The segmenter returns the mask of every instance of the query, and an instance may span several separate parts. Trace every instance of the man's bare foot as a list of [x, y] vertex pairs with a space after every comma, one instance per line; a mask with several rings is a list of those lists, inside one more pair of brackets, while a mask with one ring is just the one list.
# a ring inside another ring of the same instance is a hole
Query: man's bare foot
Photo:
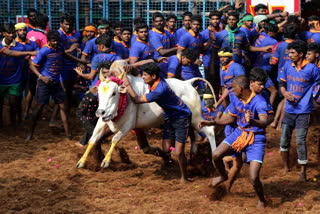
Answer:
[[286, 167], [283, 169], [282, 176], [284, 176], [290, 171], [289, 168]]
[[25, 140], [25, 142], [29, 142], [32, 138], [33, 134], [31, 133], [29, 133]]
[[276, 129], [277, 131], [281, 131], [282, 125], [279, 123]]
[[181, 178], [180, 181], [181, 185], [182, 184], [190, 183], [191, 181], [189, 179], [185, 178]]
[[307, 178], [306, 177], [306, 173], [304, 172], [303, 171], [300, 175], [300, 176], [298, 180], [300, 182], [306, 182]]
[[226, 178], [228, 177], [224, 177], [220, 176], [218, 177], [213, 178], [209, 181], [208, 186], [210, 187], [214, 187], [223, 182], [228, 179]]
[[49, 123], [49, 127], [63, 128], [63, 124], [62, 124], [57, 121], [50, 121]]
[[272, 128], [276, 128], [277, 126], [277, 121], [273, 121], [270, 125]]
[[265, 208], [267, 204], [266, 205], [266, 201], [264, 201], [264, 202], [259, 200], [257, 203], [256, 207], [262, 209], [260, 208]]

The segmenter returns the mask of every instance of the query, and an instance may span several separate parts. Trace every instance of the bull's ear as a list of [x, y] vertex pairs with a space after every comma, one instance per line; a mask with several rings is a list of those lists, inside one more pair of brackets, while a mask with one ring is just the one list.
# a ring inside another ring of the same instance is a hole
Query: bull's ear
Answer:
[[122, 93], [126, 93], [127, 92], [127, 88], [123, 85], [119, 86], [121, 87], [118, 87], [119, 92]]

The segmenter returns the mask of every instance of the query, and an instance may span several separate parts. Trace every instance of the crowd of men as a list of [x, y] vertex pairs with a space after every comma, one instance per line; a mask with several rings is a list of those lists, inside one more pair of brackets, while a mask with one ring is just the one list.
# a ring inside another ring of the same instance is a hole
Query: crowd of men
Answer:
[[[281, 130], [280, 149], [285, 175], [289, 170], [289, 154], [292, 132], [296, 128], [296, 141], [298, 157], [298, 163], [301, 167], [300, 181], [306, 181], [306, 167], [308, 162], [306, 137], [310, 115], [314, 108], [313, 102], [319, 98], [319, 88], [320, 20], [318, 16], [310, 16], [306, 22], [298, 13], [290, 14], [284, 11], [276, 10], [269, 14], [267, 5], [259, 4], [254, 7], [255, 15], [241, 13], [243, 4], [238, 0], [236, 6], [227, 5], [218, 11], [211, 11], [208, 17], [209, 25], [201, 31], [202, 17], [185, 11], [182, 16], [182, 28], [176, 29], [178, 18], [174, 15], [164, 15], [158, 12], [153, 13], [152, 28], [147, 25], [142, 17], [137, 17], [133, 20], [134, 30], [118, 21], [112, 25], [105, 18], [87, 25], [81, 34], [74, 29], [75, 17], [67, 13], [62, 15], [60, 21], [60, 29], [56, 31], [47, 31], [48, 17], [32, 9], [28, 10], [29, 24], [21, 23], [14, 24], [6, 23], [1, 24], [0, 64], [1, 68], [0, 79], [0, 125], [3, 126], [3, 104], [6, 99], [10, 106], [10, 125], [14, 126], [29, 118], [33, 96], [37, 104], [32, 110], [32, 124], [26, 141], [31, 140], [39, 117], [45, 105], [52, 99], [55, 103], [49, 125], [56, 126], [59, 110], [67, 138], [72, 137], [68, 122], [69, 110], [80, 103], [77, 114], [85, 129], [85, 133], [80, 143], [85, 146], [92, 134], [97, 119], [94, 114], [98, 104], [97, 90], [93, 90], [101, 80], [111, 77], [109, 70], [113, 61], [120, 59], [126, 60], [129, 65], [127, 70], [141, 76], [150, 87], [150, 93], [139, 97], [131, 87], [126, 74], [123, 80], [130, 96], [136, 103], [157, 102], [165, 111], [164, 140], [175, 140], [179, 158], [182, 182], [187, 180], [184, 147], [190, 124], [190, 111], [164, 81], [168, 78], [176, 78], [187, 80], [196, 77], [203, 77], [211, 82], [215, 95], [220, 97], [217, 102], [213, 103], [213, 95], [201, 81], [194, 84], [203, 98], [202, 107], [204, 121], [199, 123], [199, 127], [213, 125], [225, 125], [225, 139], [212, 154], [214, 164], [220, 175], [212, 180], [210, 185], [215, 186], [223, 182], [229, 190], [244, 161], [250, 164], [249, 178], [259, 198], [258, 207], [265, 207], [265, 200], [259, 174], [263, 161], [266, 139], [265, 130], [268, 125]], [[231, 153], [235, 160], [232, 168], [227, 174], [222, 158]], [[163, 151], [169, 152], [169, 143], [163, 143]], [[204, 66], [204, 75], [200, 73], [199, 66]], [[22, 110], [23, 93], [25, 96], [24, 109]]]

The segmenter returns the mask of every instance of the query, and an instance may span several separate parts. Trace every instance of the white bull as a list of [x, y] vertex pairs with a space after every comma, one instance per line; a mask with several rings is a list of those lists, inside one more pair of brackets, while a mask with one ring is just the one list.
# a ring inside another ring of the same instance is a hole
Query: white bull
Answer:
[[[109, 129], [116, 134], [113, 136], [111, 146], [100, 167], [108, 167], [110, 163], [112, 153], [116, 145], [123, 137], [127, 135], [130, 130], [136, 128], [158, 128], [163, 122], [163, 110], [155, 102], [142, 104], [135, 104], [127, 94], [127, 104], [123, 114], [118, 121], [113, 121], [111, 120], [118, 116], [118, 109], [120, 97], [120, 93], [127, 93], [125, 87], [124, 85], [120, 85], [113, 81], [106, 80], [101, 83], [98, 88], [99, 102], [99, 106], [96, 113], [98, 117], [100, 117], [95, 128], [92, 136], [89, 141], [87, 149], [77, 164], [78, 168], [84, 167], [87, 159], [87, 157], [95, 143], [99, 140], [104, 133], [104, 131], [109, 125]], [[203, 133], [207, 136], [211, 146], [211, 150], [214, 151], [216, 146], [214, 127], [206, 127], [198, 128], [198, 123], [202, 120], [201, 111], [201, 103], [199, 94], [192, 85], [194, 81], [198, 80], [207, 81], [200, 78], [194, 78], [186, 81], [182, 81], [177, 79], [172, 78], [165, 80], [178, 97], [188, 106], [192, 113], [192, 125], [195, 130]], [[149, 92], [148, 84], [144, 84], [143, 78], [141, 78], [128, 75], [128, 79], [135, 92], [140, 96]], [[123, 71], [124, 61], [117, 61], [113, 63]], [[213, 90], [210, 84], [211, 90]]]

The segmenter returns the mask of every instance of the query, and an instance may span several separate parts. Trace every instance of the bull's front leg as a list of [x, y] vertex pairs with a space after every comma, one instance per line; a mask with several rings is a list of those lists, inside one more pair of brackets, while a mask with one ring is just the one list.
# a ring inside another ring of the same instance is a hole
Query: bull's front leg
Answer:
[[116, 133], [112, 139], [112, 143], [110, 148], [104, 159], [101, 164], [102, 169], [103, 168], [105, 168], [109, 167], [111, 159], [112, 153], [114, 149], [117, 144], [123, 137], [127, 135], [129, 131], [133, 128], [130, 123], [129, 121], [128, 123], [122, 126], [120, 130]]
[[104, 136], [107, 131], [110, 131], [106, 122], [103, 122], [101, 118], [100, 117], [96, 125], [93, 133], [88, 143], [87, 149], [81, 158], [78, 162], [76, 166], [78, 168], [83, 168], [85, 165], [87, 161], [87, 158], [94, 145]]

